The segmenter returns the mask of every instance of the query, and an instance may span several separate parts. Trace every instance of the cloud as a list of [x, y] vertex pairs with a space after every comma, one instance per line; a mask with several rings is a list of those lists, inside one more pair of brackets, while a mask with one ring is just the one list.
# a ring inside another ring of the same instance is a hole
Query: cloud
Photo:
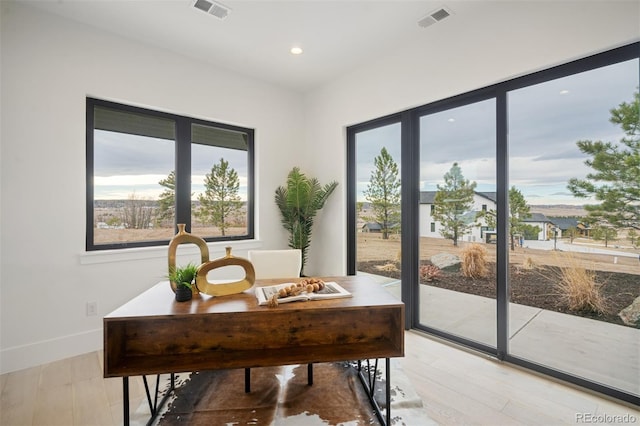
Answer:
[[[581, 152], [575, 143], [580, 140], [599, 140], [618, 143], [624, 134], [618, 126], [610, 122], [610, 111], [624, 102], [631, 102], [638, 87], [638, 60], [624, 62], [512, 91], [507, 94], [508, 114], [509, 186], [514, 185], [528, 197], [548, 202], [584, 204], [587, 200], [574, 198], [566, 188], [570, 178], [583, 178], [592, 170], [583, 163], [590, 157]], [[479, 190], [492, 191], [496, 186], [496, 137], [495, 100], [484, 101], [426, 115], [419, 119], [420, 190], [434, 190], [454, 162], [458, 162], [466, 179], [477, 182]], [[393, 138], [379, 139], [375, 128], [360, 139], [361, 134], [356, 138], [358, 153], [374, 147], [379, 151], [381, 146], [398, 151], [400, 133], [398, 128]], [[368, 183], [373, 164], [373, 158], [358, 154], [358, 192]]]
[[[136, 196], [155, 199], [165, 190], [158, 182], [166, 178], [175, 168], [175, 141], [120, 133], [96, 130], [94, 136], [94, 199], [125, 199], [135, 192]], [[218, 163], [223, 157], [239, 175], [240, 184], [239, 195], [245, 201], [247, 197], [248, 152], [222, 148], [206, 145], [192, 144], [192, 191], [195, 197], [204, 190], [204, 175], [210, 173], [213, 165]]]

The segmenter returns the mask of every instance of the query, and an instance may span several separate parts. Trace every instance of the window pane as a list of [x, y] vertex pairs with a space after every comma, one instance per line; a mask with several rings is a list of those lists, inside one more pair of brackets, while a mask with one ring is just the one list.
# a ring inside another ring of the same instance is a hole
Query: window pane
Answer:
[[162, 184], [174, 168], [175, 133], [173, 121], [165, 119], [96, 106], [94, 118], [93, 148], [94, 240], [95, 245], [169, 239], [173, 234], [174, 213], [172, 205], [169, 209], [163, 209], [161, 201], [163, 192], [168, 188]]
[[248, 213], [247, 204], [248, 198], [249, 168], [248, 137], [246, 133], [196, 124], [192, 128], [191, 162], [192, 208], [192, 233], [203, 238], [213, 238], [235, 236], [246, 236], [248, 232]]
[[[637, 198], [635, 220], [615, 220], [616, 202], [601, 211], [592, 208], [602, 202], [594, 197], [581, 198], [570, 186], [571, 179], [617, 188], [615, 198], [623, 208], [633, 208], [634, 202], [623, 197], [631, 191], [640, 191], [638, 156], [638, 132], [626, 133], [621, 125], [612, 122], [613, 113], [622, 103], [635, 104], [635, 112], [623, 113], [629, 123], [639, 124], [637, 97], [639, 69], [637, 59], [512, 91], [508, 95], [510, 162], [510, 183], [519, 189], [530, 208], [530, 215], [522, 221], [521, 233], [525, 244], [510, 252], [510, 352], [519, 357], [636, 395], [640, 394], [640, 331], [637, 324], [625, 324], [618, 314], [639, 296], [640, 273], [637, 248]], [[595, 156], [580, 148], [598, 141], [610, 143], [621, 156], [620, 161], [596, 160], [593, 167], [585, 164]], [[623, 139], [635, 142], [635, 162], [632, 148], [622, 143]], [[588, 174], [599, 174], [608, 181], [588, 179]]]
[[400, 185], [401, 127], [400, 122], [356, 133], [356, 154], [357, 162], [356, 177], [357, 181], [356, 238], [357, 243], [356, 254], [356, 269], [359, 274], [365, 273], [370, 274], [379, 283], [399, 298], [401, 293], [401, 256]]
[[[496, 204], [496, 159], [495, 100], [491, 99], [420, 117], [420, 196], [419, 219], [420, 227], [419, 302], [419, 322], [424, 325], [492, 346], [496, 346], [496, 276], [495, 271], [496, 247], [487, 237], [495, 230]], [[488, 212], [482, 206], [490, 206]]]

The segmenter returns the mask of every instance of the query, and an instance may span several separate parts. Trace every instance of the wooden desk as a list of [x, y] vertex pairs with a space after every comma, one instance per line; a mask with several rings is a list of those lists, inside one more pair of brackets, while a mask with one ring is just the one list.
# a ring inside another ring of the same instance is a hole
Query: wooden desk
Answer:
[[[243, 368], [395, 357], [404, 357], [404, 304], [396, 299], [368, 277], [360, 276], [326, 277], [324, 281], [336, 281], [354, 295], [350, 298], [282, 304], [275, 308], [258, 306], [253, 290], [234, 295], [219, 297], [198, 295], [190, 302], [177, 303], [167, 281], [161, 282], [104, 317], [104, 377], [116, 377], [222, 369]], [[285, 282], [287, 280], [260, 280], [256, 285], [267, 285]]]

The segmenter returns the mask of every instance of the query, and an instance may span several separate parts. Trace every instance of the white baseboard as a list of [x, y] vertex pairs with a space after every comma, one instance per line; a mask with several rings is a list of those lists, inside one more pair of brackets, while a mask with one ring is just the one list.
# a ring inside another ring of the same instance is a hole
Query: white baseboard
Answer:
[[4, 374], [24, 369], [29, 368], [94, 351], [103, 349], [103, 330], [100, 328], [85, 332], [30, 344], [1, 350], [0, 353], [0, 374]]

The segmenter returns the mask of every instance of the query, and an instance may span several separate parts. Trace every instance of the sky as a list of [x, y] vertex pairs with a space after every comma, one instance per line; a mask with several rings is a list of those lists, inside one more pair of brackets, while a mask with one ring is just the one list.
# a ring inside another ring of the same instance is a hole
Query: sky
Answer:
[[[583, 178], [591, 169], [583, 164], [587, 157], [578, 150], [575, 142], [582, 139], [618, 142], [623, 135], [619, 127], [609, 122], [610, 110], [623, 102], [631, 101], [639, 83], [638, 61], [634, 60], [513, 91], [508, 97], [509, 131], [509, 184], [518, 188], [530, 204], [584, 204], [594, 201], [574, 198], [565, 187], [571, 177]], [[454, 162], [458, 162], [465, 178], [476, 182], [478, 191], [495, 191], [495, 101], [489, 100], [422, 117], [420, 121], [420, 190], [434, 191]], [[138, 198], [156, 199], [164, 189], [157, 183], [174, 170], [174, 141], [102, 131], [95, 131], [94, 199], [126, 199], [134, 192]], [[358, 201], [365, 201], [362, 194], [369, 182], [373, 168], [373, 161], [384, 145], [400, 167], [400, 124], [395, 124], [357, 134], [356, 138], [357, 184]], [[192, 186], [193, 198], [203, 191], [204, 177], [221, 158], [225, 158], [240, 176], [240, 197], [246, 200], [247, 152], [193, 144], [192, 167]]]
[[[591, 169], [583, 163], [589, 157], [579, 151], [575, 143], [580, 140], [599, 140], [618, 143], [624, 135], [620, 127], [609, 122], [611, 109], [623, 102], [631, 102], [638, 87], [639, 71], [635, 60], [536, 85], [510, 92], [508, 96], [509, 156], [509, 185], [518, 187], [529, 204], [569, 204], [580, 205], [594, 202], [593, 200], [575, 199], [567, 189], [567, 183], [571, 177], [584, 178]], [[496, 191], [495, 132], [495, 101], [491, 99], [420, 118], [420, 188], [424, 191], [435, 191], [455, 161], [459, 164], [466, 179], [477, 182], [477, 191]], [[400, 164], [400, 124], [394, 124], [356, 134], [358, 201], [365, 201], [362, 193], [368, 185], [373, 169], [373, 160], [385, 145], [396, 162]]]
[[[137, 198], [148, 199], [157, 199], [164, 189], [158, 182], [167, 178], [170, 172], [175, 169], [174, 162], [174, 141], [156, 138], [96, 130], [94, 136], [94, 200], [117, 199], [128, 199], [134, 192]], [[207, 145], [192, 144], [192, 199], [197, 199], [198, 195], [203, 192], [205, 175], [210, 172], [213, 165], [218, 164], [223, 157], [238, 174], [240, 182], [239, 195], [243, 201], [247, 199], [247, 151], [220, 148]]]

